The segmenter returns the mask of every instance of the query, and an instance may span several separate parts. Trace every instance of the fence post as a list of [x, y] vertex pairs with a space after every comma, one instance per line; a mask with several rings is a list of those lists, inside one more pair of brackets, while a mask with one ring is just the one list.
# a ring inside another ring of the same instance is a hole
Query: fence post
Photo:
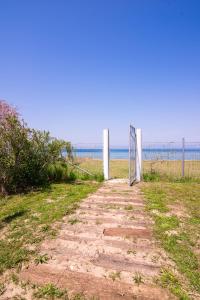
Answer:
[[182, 177], [186, 176], [185, 175], [185, 138], [182, 138]]
[[109, 129], [104, 129], [103, 132], [103, 167], [104, 179], [107, 180], [109, 179]]
[[139, 182], [141, 181], [142, 175], [142, 130], [138, 128], [137, 130], [136, 128], [136, 181]]

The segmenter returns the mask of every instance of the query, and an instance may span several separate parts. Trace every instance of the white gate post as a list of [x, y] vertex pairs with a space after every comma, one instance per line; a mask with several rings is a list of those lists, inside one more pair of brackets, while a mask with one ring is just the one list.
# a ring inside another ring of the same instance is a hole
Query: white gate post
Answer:
[[142, 133], [141, 129], [136, 129], [136, 181], [139, 182], [141, 181], [142, 175]]
[[103, 132], [103, 167], [104, 179], [107, 180], [109, 179], [109, 129], [104, 129]]

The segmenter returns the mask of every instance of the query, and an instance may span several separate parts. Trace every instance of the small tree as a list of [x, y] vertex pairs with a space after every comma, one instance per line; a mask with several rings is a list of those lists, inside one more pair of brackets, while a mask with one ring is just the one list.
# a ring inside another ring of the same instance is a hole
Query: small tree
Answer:
[[59, 161], [65, 161], [62, 154], [64, 149], [70, 156], [72, 152], [70, 143], [64, 141], [51, 138], [49, 132], [35, 130], [28, 128], [24, 121], [20, 120], [15, 110], [13, 110], [4, 102], [2, 106], [0, 128], [0, 193], [5, 194], [9, 192], [23, 191], [29, 188], [46, 184], [49, 182], [48, 170], [49, 166], [58, 162]]
[[13, 117], [17, 118], [18, 114], [15, 108], [10, 105], [5, 101], [4, 100], [0, 100], [0, 193], [4, 194], [6, 193], [5, 184], [6, 181], [8, 176], [8, 170], [11, 169], [11, 168], [14, 163], [14, 159], [10, 154], [11, 149], [7, 139], [6, 136], [8, 133], [8, 125], [7, 120], [9, 117]]

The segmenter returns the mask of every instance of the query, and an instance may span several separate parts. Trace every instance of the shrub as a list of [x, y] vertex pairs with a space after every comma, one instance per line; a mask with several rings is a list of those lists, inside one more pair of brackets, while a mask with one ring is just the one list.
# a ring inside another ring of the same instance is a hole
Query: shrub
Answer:
[[75, 181], [77, 179], [77, 175], [74, 173], [76, 172], [70, 171], [68, 177], [69, 181]]
[[67, 166], [64, 164], [63, 149], [70, 158], [72, 154], [71, 144], [62, 140], [52, 139], [50, 136], [49, 132], [33, 130], [29, 128], [23, 121], [19, 119], [18, 115], [14, 113], [14, 110], [4, 103], [2, 106], [0, 101], [0, 193], [3, 194], [20, 191], [24, 191], [33, 187], [47, 184], [51, 181], [59, 181], [67, 179]]
[[61, 162], [57, 162], [53, 164], [50, 164], [48, 167], [48, 177], [51, 182], [56, 182], [67, 181], [69, 180], [68, 171], [67, 165]]

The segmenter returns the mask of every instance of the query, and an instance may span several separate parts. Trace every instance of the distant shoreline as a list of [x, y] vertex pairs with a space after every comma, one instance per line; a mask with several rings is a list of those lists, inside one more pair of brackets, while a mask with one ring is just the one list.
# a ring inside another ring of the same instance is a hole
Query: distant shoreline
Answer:
[[[143, 160], [156, 160], [160, 161], [167, 160], [181, 160], [182, 158], [183, 152], [182, 148], [143, 148]], [[78, 148], [73, 150], [73, 153], [75, 157], [81, 158], [85, 158], [102, 159], [102, 154], [103, 156], [102, 149], [100, 148]], [[128, 159], [129, 155], [129, 150], [127, 149], [115, 149], [111, 148], [110, 151], [110, 159], [121, 159], [123, 160]], [[200, 160], [200, 147], [198, 148], [186, 148], [185, 151], [185, 160]]]

